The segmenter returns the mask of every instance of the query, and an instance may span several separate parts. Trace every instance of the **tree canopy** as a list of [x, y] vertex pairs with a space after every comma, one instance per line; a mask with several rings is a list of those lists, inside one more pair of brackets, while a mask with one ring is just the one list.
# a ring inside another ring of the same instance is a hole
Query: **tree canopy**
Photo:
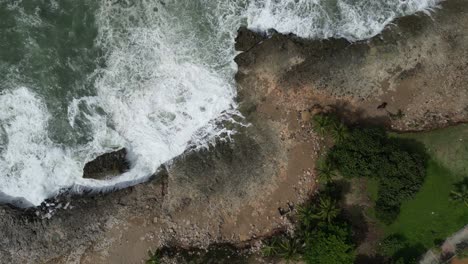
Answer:
[[377, 217], [386, 223], [390, 223], [397, 217], [401, 203], [406, 200], [411, 199], [421, 186], [425, 178], [426, 164], [426, 157], [422, 147], [416, 145], [417, 143], [396, 137], [389, 137], [388, 133], [381, 128], [353, 128], [345, 138], [336, 142], [335, 146], [331, 149], [327, 157], [327, 162], [340, 171], [341, 175], [347, 178], [360, 177], [366, 177], [377, 178], [379, 181], [378, 199], [376, 205], [376, 209]]

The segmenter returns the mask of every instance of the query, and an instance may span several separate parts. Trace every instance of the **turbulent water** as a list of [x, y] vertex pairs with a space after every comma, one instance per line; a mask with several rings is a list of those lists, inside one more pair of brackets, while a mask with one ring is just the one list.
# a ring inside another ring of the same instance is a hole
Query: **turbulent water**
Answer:
[[[236, 114], [234, 75], [236, 71], [234, 41], [237, 29], [243, 24], [256, 31], [265, 31], [272, 28], [283, 33], [292, 33], [307, 38], [345, 37], [351, 41], [369, 38], [377, 34], [395, 18], [436, 6], [439, 0], [139, 0], [0, 0], [0, 192], [11, 199], [22, 197], [35, 206], [64, 188], [107, 188], [142, 181], [155, 172], [159, 166], [184, 152], [190, 146], [203, 144], [214, 137], [230, 133], [216, 122]], [[132, 169], [118, 177], [105, 182], [82, 178], [84, 165], [98, 155], [126, 147]]]

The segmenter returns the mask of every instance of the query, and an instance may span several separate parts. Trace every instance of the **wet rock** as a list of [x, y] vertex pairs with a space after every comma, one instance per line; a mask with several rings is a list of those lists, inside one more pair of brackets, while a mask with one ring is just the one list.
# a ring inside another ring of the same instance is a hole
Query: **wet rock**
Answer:
[[266, 38], [262, 34], [251, 31], [245, 27], [241, 27], [238, 31], [238, 35], [236, 38], [235, 49], [239, 51], [243, 51], [244, 52], [249, 50], [256, 45], [265, 39]]
[[126, 158], [127, 154], [126, 149], [120, 149], [120, 150], [104, 154], [98, 157], [92, 161], [87, 163], [84, 168], [83, 178], [90, 178], [102, 180], [117, 176], [130, 169], [130, 165]]

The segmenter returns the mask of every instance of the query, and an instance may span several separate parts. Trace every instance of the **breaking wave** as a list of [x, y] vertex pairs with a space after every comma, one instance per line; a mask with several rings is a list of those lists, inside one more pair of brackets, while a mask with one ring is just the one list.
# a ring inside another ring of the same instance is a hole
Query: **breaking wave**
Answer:
[[[192, 1], [178, 0], [154, 1], [142, 0], [60, 1], [44, 4], [40, 1], [26, 0], [15, 2], [0, 0], [0, 11], [6, 14], [4, 26], [0, 28], [0, 36], [11, 40], [8, 54], [0, 53], [0, 177], [0, 193], [10, 197], [22, 197], [35, 206], [61, 189], [74, 187], [77, 191], [84, 188], [103, 189], [129, 185], [145, 180], [157, 170], [160, 165], [183, 153], [189, 145], [205, 144], [207, 140], [230, 132], [214, 121], [237, 115], [235, 98], [236, 94], [234, 76], [236, 72], [234, 42], [237, 29], [243, 24], [256, 31], [276, 30], [282, 33], [292, 33], [305, 38], [345, 38], [351, 41], [369, 38], [379, 33], [395, 18], [436, 7], [439, 1], [433, 0], [282, 0], [230, 1], [196, 0]], [[82, 178], [84, 165], [99, 155], [126, 147], [132, 169], [118, 177], [103, 181]], [[14, 26], [18, 32], [10, 32]]]

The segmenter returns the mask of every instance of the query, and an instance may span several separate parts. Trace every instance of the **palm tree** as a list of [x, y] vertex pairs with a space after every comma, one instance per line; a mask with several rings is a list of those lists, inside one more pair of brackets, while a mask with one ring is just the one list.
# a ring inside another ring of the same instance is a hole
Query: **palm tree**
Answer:
[[284, 259], [288, 263], [291, 261], [295, 261], [299, 260], [301, 251], [302, 249], [302, 245], [300, 241], [298, 239], [294, 238], [284, 238], [279, 244], [278, 256]]
[[455, 185], [455, 189], [451, 191], [450, 196], [450, 198], [454, 201], [462, 203], [464, 203], [465, 206], [468, 207], [468, 177], [465, 177], [464, 180], [456, 184]]
[[333, 181], [333, 177], [337, 176], [333, 168], [333, 167], [330, 162], [324, 162], [320, 164], [319, 165], [317, 170], [318, 174], [318, 177], [320, 181], [325, 181], [323, 182], [329, 183]]
[[327, 198], [320, 198], [316, 214], [315, 212], [314, 218], [331, 223], [333, 219], [337, 217], [340, 212], [340, 209], [336, 207], [336, 202], [329, 197], [325, 197]]
[[315, 217], [314, 209], [312, 206], [308, 205], [303, 205], [298, 208], [297, 218], [298, 216], [299, 223], [301, 223], [301, 227], [302, 227], [306, 230], [308, 230], [312, 228], [313, 221]]
[[340, 122], [336, 122], [333, 126], [332, 133], [333, 139], [338, 143], [343, 141], [348, 135], [348, 128], [344, 124]]
[[278, 254], [279, 246], [279, 242], [277, 238], [275, 236], [274, 238], [263, 246], [261, 250], [263, 255], [266, 257], [272, 257], [277, 255]]
[[321, 136], [324, 136], [326, 133], [328, 128], [332, 125], [332, 121], [330, 117], [326, 115], [325, 115], [318, 114], [313, 117], [313, 123], [315, 131]]
[[282, 258], [288, 262], [297, 260], [300, 258], [300, 254], [302, 250], [302, 244], [300, 240], [296, 238], [292, 237], [276, 237], [271, 240], [262, 248], [262, 252], [265, 257], [272, 257], [276, 256]]

